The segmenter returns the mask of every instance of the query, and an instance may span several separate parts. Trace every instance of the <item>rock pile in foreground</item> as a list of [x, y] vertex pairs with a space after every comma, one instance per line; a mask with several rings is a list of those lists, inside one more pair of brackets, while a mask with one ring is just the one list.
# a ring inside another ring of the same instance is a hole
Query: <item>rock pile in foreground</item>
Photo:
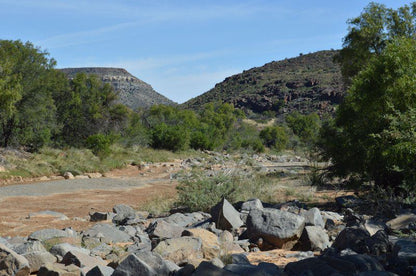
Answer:
[[[57, 275], [61, 276], [84, 275], [88, 276], [135, 275], [289, 275], [416, 275], [416, 244], [414, 240], [398, 237], [391, 234], [395, 231], [415, 228], [416, 215], [410, 212], [405, 213], [390, 221], [377, 221], [373, 218], [360, 216], [346, 207], [339, 213], [322, 211], [317, 208], [309, 208], [295, 201], [273, 206], [267, 206], [257, 199], [250, 200], [234, 206], [224, 199], [211, 209], [210, 214], [201, 212], [187, 213], [175, 213], [166, 217], [152, 218], [143, 212], [137, 212], [129, 206], [120, 204], [113, 207], [113, 212], [98, 212], [90, 214], [91, 220], [98, 223], [83, 232], [77, 232], [69, 228], [63, 229], [44, 229], [33, 233], [26, 237], [0, 238], [0, 275], [27, 275], [35, 273], [39, 276]], [[299, 259], [282, 267], [270, 263], [262, 262], [253, 265], [246, 256], [251, 252], [262, 251], [280, 248], [298, 251], [290, 255]], [[345, 203], [345, 198], [339, 198], [340, 205]]]

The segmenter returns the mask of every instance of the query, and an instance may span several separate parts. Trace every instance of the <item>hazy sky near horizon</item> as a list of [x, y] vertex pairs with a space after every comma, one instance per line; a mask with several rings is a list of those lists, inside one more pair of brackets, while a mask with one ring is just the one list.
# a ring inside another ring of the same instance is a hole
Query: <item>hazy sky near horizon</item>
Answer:
[[[341, 48], [343, 38], [347, 32], [347, 19], [357, 16], [370, 1], [357, 0], [341, 1], [318, 0], [314, 1], [306, 0], [209, 0], [66, 0], [0, 0], [0, 39], [29, 41], [40, 48], [49, 52], [51, 57], [57, 60], [57, 68], [74, 67], [89, 67], [96, 66], [125, 68], [135, 76], [152, 85], [155, 90], [173, 100], [180, 103], [207, 91], [226, 77], [269, 62], [321, 50]], [[394, 8], [407, 4], [411, 1], [389, 0], [375, 1]]]

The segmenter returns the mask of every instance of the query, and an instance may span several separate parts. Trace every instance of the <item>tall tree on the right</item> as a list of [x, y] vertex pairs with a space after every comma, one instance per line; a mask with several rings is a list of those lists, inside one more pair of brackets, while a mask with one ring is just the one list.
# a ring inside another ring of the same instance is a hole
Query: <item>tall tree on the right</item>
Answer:
[[365, 67], [372, 57], [380, 55], [386, 46], [388, 41], [390, 41], [397, 37], [401, 37], [416, 38], [416, 2], [401, 7], [396, 10], [388, 8], [384, 5], [371, 2], [358, 17], [346, 21], [350, 25], [348, 34], [344, 37], [343, 47], [335, 59], [341, 66], [342, 75], [347, 86], [351, 84], [352, 78]]
[[363, 181], [371, 181], [377, 186], [393, 188], [397, 192], [410, 189], [415, 191], [416, 175], [416, 51], [415, 27], [416, 4], [405, 6], [396, 10], [388, 9], [381, 5], [371, 3], [359, 17], [350, 20], [351, 28], [344, 41], [344, 46], [338, 57], [342, 67], [344, 76], [349, 87], [346, 97], [337, 110], [334, 119], [326, 123], [321, 130], [319, 143], [324, 159], [331, 161], [330, 173], [337, 176], [357, 176]]

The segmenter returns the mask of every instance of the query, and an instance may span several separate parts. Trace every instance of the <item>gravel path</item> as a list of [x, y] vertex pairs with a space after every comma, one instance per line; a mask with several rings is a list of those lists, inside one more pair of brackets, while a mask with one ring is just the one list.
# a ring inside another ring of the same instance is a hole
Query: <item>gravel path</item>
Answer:
[[54, 194], [69, 193], [82, 190], [113, 190], [129, 188], [136, 188], [157, 182], [162, 181], [162, 179], [155, 179], [147, 180], [135, 178], [124, 179], [118, 178], [110, 178], [102, 177], [104, 178], [81, 179], [65, 180], [61, 180], [42, 182], [27, 184], [22, 184], [0, 187], [0, 198], [4, 198], [16, 196], [42, 196]]

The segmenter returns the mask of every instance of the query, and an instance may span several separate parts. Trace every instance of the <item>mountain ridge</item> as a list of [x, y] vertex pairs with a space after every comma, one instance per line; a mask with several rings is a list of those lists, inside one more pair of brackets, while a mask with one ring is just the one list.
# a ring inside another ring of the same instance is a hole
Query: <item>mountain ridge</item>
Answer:
[[316, 112], [321, 115], [334, 112], [335, 106], [341, 102], [345, 93], [340, 68], [333, 60], [338, 50], [324, 50], [287, 59], [267, 63], [262, 66], [252, 68], [241, 73], [228, 77], [223, 81], [216, 84], [214, 88], [180, 105], [185, 108], [197, 109], [207, 103], [220, 101], [229, 103], [248, 112], [261, 113], [267, 111], [275, 111], [279, 116], [296, 111], [306, 114]]
[[170, 105], [176, 105], [176, 103], [154, 90], [151, 85], [134, 76], [125, 69], [124, 68], [106, 67], [75, 67], [71, 68], [61, 68], [59, 70], [66, 74], [68, 78], [74, 78], [77, 73], [84, 73], [90, 75], [96, 75], [105, 83], [109, 83], [119, 94], [119, 102], [134, 110], [141, 108], [147, 108], [153, 105], [159, 104]]

